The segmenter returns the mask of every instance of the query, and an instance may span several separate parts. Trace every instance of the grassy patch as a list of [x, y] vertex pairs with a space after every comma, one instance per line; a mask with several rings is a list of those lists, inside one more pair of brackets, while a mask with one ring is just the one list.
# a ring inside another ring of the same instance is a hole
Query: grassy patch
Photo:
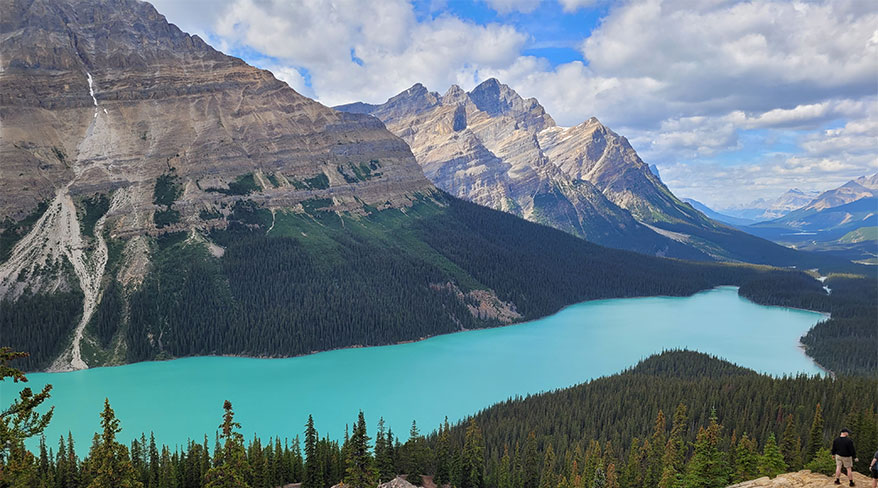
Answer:
[[224, 216], [221, 212], [214, 210], [202, 209], [199, 213], [199, 217], [203, 220], [211, 220], [220, 219]]
[[178, 211], [171, 209], [165, 210], [154, 211], [154, 223], [157, 228], [163, 228], [179, 222], [180, 220], [180, 214]]
[[221, 193], [227, 195], [234, 195], [243, 196], [259, 190], [260, 188], [252, 173], [248, 173], [237, 177], [234, 181], [229, 183], [227, 189], [211, 187], [204, 190], [210, 192]]
[[179, 177], [172, 172], [163, 174], [157, 178], [154, 190], [153, 200], [154, 204], [169, 207], [182, 195], [182, 186]]
[[109, 198], [103, 194], [96, 194], [91, 197], [82, 200], [82, 208], [83, 212], [80, 221], [81, 233], [89, 237], [94, 237], [94, 228], [98, 220], [109, 210], [110, 204]]
[[372, 160], [368, 163], [364, 162], [358, 163], [349, 162], [343, 165], [338, 165], [336, 169], [339, 174], [349, 183], [355, 183], [361, 181], [367, 181], [381, 176], [383, 174], [375, 171], [381, 167], [379, 162], [376, 160]]

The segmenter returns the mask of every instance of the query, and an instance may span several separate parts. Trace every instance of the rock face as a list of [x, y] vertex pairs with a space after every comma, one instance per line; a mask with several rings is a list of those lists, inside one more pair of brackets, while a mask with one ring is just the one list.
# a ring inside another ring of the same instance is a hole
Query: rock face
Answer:
[[577, 127], [559, 128], [536, 99], [524, 99], [506, 85], [490, 78], [468, 93], [454, 85], [442, 96], [418, 84], [380, 105], [353, 104], [336, 108], [347, 112], [372, 114], [384, 121], [388, 128], [408, 142], [428, 178], [442, 189], [456, 196], [560, 229], [601, 244], [653, 254], [706, 259], [706, 254], [657, 233], [641, 223], [652, 223], [659, 220], [708, 223], [706, 218], [676, 199], [644, 162], [640, 160], [626, 139], [614, 133], [593, 118]]
[[266, 209], [302, 210], [302, 201], [329, 211], [357, 213], [369, 209], [403, 208], [438, 191], [424, 176], [408, 147], [372, 116], [337, 112], [299, 94], [271, 74], [218, 51], [167, 22], [150, 4], [136, 0], [0, 0], [0, 118], [3, 122], [0, 162], [0, 299], [79, 289], [85, 301], [72, 343], [51, 370], [86, 368], [78, 350], [83, 332], [101, 298], [108, 258], [106, 239], [125, 239], [118, 276], [121, 284], [137, 286], [149, 269], [149, 248], [144, 237], [171, 232], [205, 230], [226, 224], [221, 217], [241, 202]]
[[[837, 486], [833, 484], [834, 479], [818, 473], [813, 473], [808, 470], [804, 470], [793, 473], [782, 474], [772, 479], [764, 477], [729, 486], [728, 488], [825, 488]], [[871, 486], [869, 478], [854, 472], [854, 479], [857, 486], [864, 487]], [[842, 474], [843, 486], [847, 486], [847, 478]]]
[[[204, 190], [224, 187], [245, 173], [254, 174], [258, 187], [253, 198], [269, 206], [288, 206], [315, 196], [332, 198], [338, 206], [360, 205], [353, 197], [372, 205], [404, 205], [410, 194], [431, 189], [407, 147], [372, 117], [336, 112], [295, 92], [271, 74], [214, 50], [199, 38], [181, 32], [147, 3], [131, 0], [2, 0], [0, 115], [4, 123], [0, 154], [0, 218], [19, 219], [62, 187], [74, 195], [143, 186], [149, 188], [143, 195], [135, 193], [121, 211], [139, 213], [152, 205], [152, 188], [157, 177], [172, 170], [185, 184], [183, 220], [191, 219], [199, 210], [230, 199], [226, 194]], [[378, 160], [381, 167], [368, 178], [344, 178], [344, 167]], [[114, 227], [113, 232], [143, 232], [147, 222], [131, 218]], [[322, 175], [329, 179], [326, 188], [305, 190], [293, 183]]]
[[800, 209], [804, 211], [813, 210], [818, 211], [851, 203], [864, 198], [878, 197], [878, 173], [869, 177], [865, 176], [852, 180], [837, 188], [825, 192], [821, 194]]

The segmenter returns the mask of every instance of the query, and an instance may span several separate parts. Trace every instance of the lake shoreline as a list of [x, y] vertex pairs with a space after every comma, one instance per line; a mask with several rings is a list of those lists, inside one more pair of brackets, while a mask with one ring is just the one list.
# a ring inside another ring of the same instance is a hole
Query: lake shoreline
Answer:
[[[159, 358], [144, 361], [130, 362], [89, 367], [84, 370], [68, 371], [30, 371], [25, 374], [61, 374], [103, 368], [112, 368], [145, 363], [160, 363], [193, 358], [233, 358], [266, 360], [299, 358], [313, 356], [319, 354], [356, 349], [388, 347], [416, 343], [440, 337], [470, 332], [497, 329], [518, 326], [546, 319], [559, 314], [572, 307], [609, 301], [622, 300], [636, 300], [660, 298], [690, 298], [703, 293], [726, 288], [735, 289], [737, 296], [753, 304], [779, 309], [784, 309], [818, 314], [823, 316], [824, 321], [831, 317], [830, 313], [790, 306], [760, 304], [738, 294], [739, 285], [718, 285], [713, 287], [699, 290], [689, 295], [642, 295], [618, 298], [599, 298], [587, 300], [563, 306], [559, 310], [541, 317], [488, 327], [460, 330], [389, 343], [370, 345], [357, 344], [323, 350], [318, 350], [296, 355], [259, 355], [237, 354], [212, 354]], [[799, 341], [797, 345], [816, 366], [826, 373], [834, 377], [834, 373], [819, 363], [807, 353], [807, 348]]]

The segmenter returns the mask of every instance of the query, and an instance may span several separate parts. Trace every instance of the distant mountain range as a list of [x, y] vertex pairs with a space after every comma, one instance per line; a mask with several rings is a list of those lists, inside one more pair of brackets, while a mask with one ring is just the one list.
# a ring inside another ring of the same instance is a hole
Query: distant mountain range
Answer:
[[381, 119], [390, 130], [408, 143], [427, 177], [438, 187], [458, 197], [569, 232], [599, 244], [656, 255], [698, 259], [727, 260], [792, 265], [797, 258], [790, 250], [718, 223], [675, 196], [660, 180], [657, 169], [643, 162], [627, 140], [593, 118], [570, 128], [559, 127], [535, 98], [523, 99], [510, 87], [490, 78], [468, 92], [455, 85], [441, 95], [418, 84], [378, 105], [356, 103], [335, 107], [344, 112], [371, 114]]
[[758, 199], [748, 204], [721, 209], [718, 212], [733, 218], [742, 219], [752, 223], [780, 218], [790, 212], [806, 205], [819, 195], [818, 191], [806, 190], [808, 191], [793, 188], [773, 200]]
[[736, 217], [719, 212], [712, 209], [706, 205], [696, 200], [689, 198], [683, 198], [682, 200], [712, 219], [733, 226], [740, 227], [750, 225], [757, 222], [756, 220]]
[[579, 238], [450, 196], [425, 178], [422, 168], [457, 194], [593, 237], [648, 253], [700, 259], [728, 259], [816, 267], [828, 262], [820, 257], [787, 249], [716, 223], [673, 196], [624, 139], [592, 119], [572, 129], [558, 128], [535, 100], [524, 100], [492, 79], [469, 94], [454, 88], [441, 98], [418, 86], [381, 107], [360, 105], [349, 110], [379, 113], [425, 158], [419, 165], [407, 144], [372, 116], [335, 111], [299, 94], [271, 74], [222, 53], [172, 25], [148, 3], [132, 0], [2, 0], [0, 51], [0, 117], [3, 121], [0, 157], [0, 321], [4, 345], [32, 353], [21, 367], [58, 371], [152, 359], [197, 355], [290, 356], [349, 346], [386, 344], [466, 329], [494, 326], [540, 317], [586, 299], [652, 295], [683, 295], [721, 284], [740, 284], [764, 270], [666, 259], [599, 246]]
[[874, 226], [878, 220], [878, 173], [869, 177], [864, 176], [850, 181], [839, 187], [822, 193], [800, 208], [794, 210], [779, 218], [754, 224], [748, 228], [752, 232], [776, 240], [789, 242], [810, 241], [829, 241], [837, 239], [849, 232], [861, 227]]

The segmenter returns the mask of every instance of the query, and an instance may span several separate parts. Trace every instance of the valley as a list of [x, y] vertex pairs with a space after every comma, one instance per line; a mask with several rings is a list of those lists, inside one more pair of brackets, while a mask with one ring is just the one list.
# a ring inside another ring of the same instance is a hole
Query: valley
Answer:
[[[188, 358], [58, 374], [30, 374], [28, 386], [39, 389], [44, 382], [54, 384], [52, 399], [57, 411], [46, 437], [52, 440], [72, 430], [79, 451], [85, 452], [92, 432], [99, 430], [96, 399], [108, 397], [127, 428], [119, 439], [127, 443], [141, 432], [153, 431], [162, 442], [180, 446], [214, 431], [217, 406], [225, 399], [231, 400], [240, 416], [249, 419], [243, 432], [247, 438], [286, 436], [299, 431], [309, 413], [331, 438], [341, 438], [353, 412], [360, 408], [371, 418], [382, 414], [388, 427], [403, 438], [413, 419], [426, 430], [440, 424], [447, 415], [452, 424], [499, 401], [567, 387], [621, 371], [657, 351], [685, 348], [720, 355], [733, 362], [773, 376], [820, 373], [820, 368], [802, 352], [798, 339], [825, 316], [819, 313], [757, 305], [738, 296], [736, 288], [721, 287], [684, 298], [665, 297], [601, 300], [576, 304], [545, 318], [508, 327], [454, 333], [402, 345], [345, 349], [288, 359], [251, 359], [231, 357]], [[13, 394], [17, 386], [0, 382], [3, 397]], [[164, 420], [159, 425], [151, 421], [158, 413]], [[707, 314], [715, 316], [709, 325], [703, 322]], [[165, 405], [159, 413], [155, 405]]]
[[[690, 5], [583, 2], [410, 2], [194, 2], [123, 0], [0, 0], [0, 488], [371, 488], [441, 487], [446, 488], [714, 488], [793, 470], [831, 471], [828, 443], [842, 427], [851, 429], [860, 453], [878, 449], [878, 278], [878, 176], [875, 172], [871, 79], [862, 100], [811, 99], [833, 91], [834, 78], [812, 62], [824, 85], [796, 103], [796, 89], [752, 72], [672, 60], [673, 48], [647, 36], [626, 35], [611, 57], [593, 58], [619, 10], [644, 7], [631, 21]], [[779, 197], [716, 212], [697, 200], [678, 198], [677, 188], [723, 203], [767, 195], [767, 188], [793, 188]], [[558, 20], [592, 27], [564, 41], [541, 42]], [[819, 35], [828, 13], [811, 11], [798, 32]], [[754, 15], [782, 34], [779, 6]], [[733, 36], [775, 43], [744, 21]], [[737, 41], [710, 57], [739, 59]], [[624, 58], [651, 49], [662, 54], [645, 63]], [[760, 112], [758, 98], [734, 93], [747, 88], [774, 103]], [[650, 72], [652, 63], [677, 74], [676, 82]], [[823, 176], [845, 184], [817, 194]], [[864, 51], [840, 76], [874, 58]], [[714, 21], [690, 24], [723, 37]], [[710, 45], [686, 39], [688, 56]], [[725, 80], [703, 78], [693, 70], [730, 76]], [[794, 10], [848, 8], [830, 3]], [[848, 37], [874, 48], [853, 29]], [[523, 32], [545, 22], [546, 32]], [[708, 90], [729, 91], [709, 101]]]

